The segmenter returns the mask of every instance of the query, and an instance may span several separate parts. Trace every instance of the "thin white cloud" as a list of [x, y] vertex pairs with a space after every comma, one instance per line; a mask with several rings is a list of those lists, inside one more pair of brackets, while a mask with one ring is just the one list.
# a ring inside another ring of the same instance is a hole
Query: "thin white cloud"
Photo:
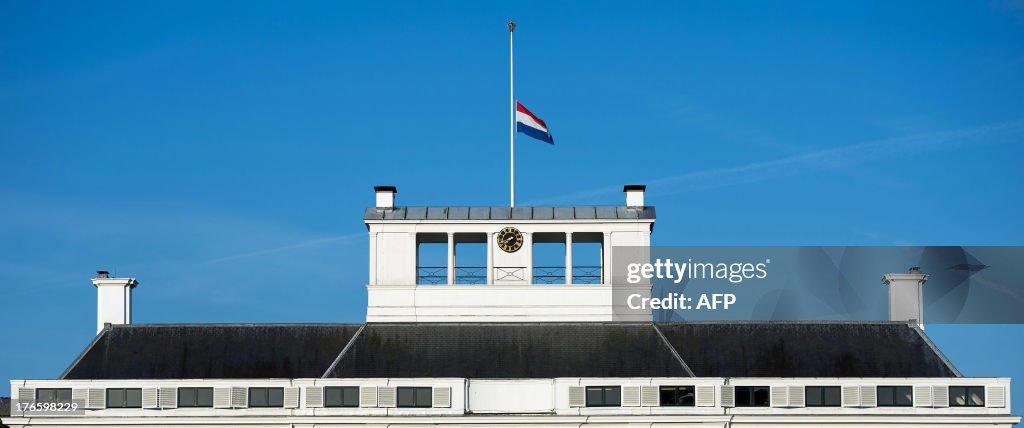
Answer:
[[[711, 169], [683, 174], [666, 176], [647, 180], [652, 195], [667, 195], [760, 182], [775, 178], [835, 169], [879, 159], [910, 156], [921, 153], [956, 149], [969, 145], [986, 145], [1019, 142], [1024, 133], [1024, 119], [976, 127], [925, 133], [871, 141], [834, 148], [817, 150], [773, 160], [757, 162], [732, 167]], [[585, 190], [578, 192], [531, 201], [531, 205], [570, 203], [582, 200], [590, 200], [620, 192], [622, 186], [614, 185]]]
[[365, 233], [354, 233], [351, 234], [319, 238], [306, 240], [286, 245], [221, 257], [201, 263], [203, 265], [215, 264], [281, 253], [337, 242], [344, 242], [367, 236]]

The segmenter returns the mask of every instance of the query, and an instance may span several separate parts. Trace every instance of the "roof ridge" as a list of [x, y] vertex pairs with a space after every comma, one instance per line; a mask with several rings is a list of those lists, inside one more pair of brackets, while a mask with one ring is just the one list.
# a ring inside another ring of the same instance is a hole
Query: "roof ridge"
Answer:
[[655, 323], [651, 323], [651, 325], [655, 331], [662, 341], [668, 348], [672, 354], [677, 360], [685, 371], [691, 377], [696, 377], [696, 376], [674, 346], [671, 344], [667, 338], [661, 331]]
[[319, 327], [348, 326], [364, 325], [364, 323], [276, 323], [258, 323], [255, 322], [251, 323], [140, 323], [113, 325], [110, 327], [118, 329], [148, 327], [247, 327], [251, 326], [255, 327], [276, 326], [288, 327], [313, 326]]
[[818, 325], [828, 325], [832, 324], [841, 325], [901, 325], [910, 326], [904, 321], [874, 320], [688, 320], [684, 321], [659, 321], [654, 323], [665, 325], [670, 324], [674, 325], [697, 324], [795, 324]]
[[325, 371], [321, 377], [322, 378], [326, 378], [332, 373], [333, 373], [336, 367], [361, 335], [366, 327], [364, 323], [350, 339], [342, 349], [329, 367]]

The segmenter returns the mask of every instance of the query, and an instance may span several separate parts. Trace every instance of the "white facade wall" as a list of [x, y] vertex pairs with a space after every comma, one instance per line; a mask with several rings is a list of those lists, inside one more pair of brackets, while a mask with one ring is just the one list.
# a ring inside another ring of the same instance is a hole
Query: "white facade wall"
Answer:
[[[1009, 378], [578, 378], [506, 380], [496, 379], [425, 378], [420, 379], [371, 379], [135, 380], [76, 381], [70, 380], [15, 380], [11, 384], [16, 406], [22, 394], [28, 394], [36, 388], [72, 388], [75, 392], [117, 387], [159, 389], [183, 387], [243, 388], [264, 386], [297, 388], [299, 400], [293, 408], [190, 408], [105, 409], [87, 410], [77, 415], [23, 417], [12, 407], [12, 416], [3, 422], [14, 427], [69, 426], [261, 426], [317, 427], [362, 424], [394, 426], [444, 425], [451, 426], [537, 425], [552, 426], [713, 426], [717, 427], [806, 426], [870, 426], [971, 427], [975, 426], [1008, 427], [1020, 421], [1019, 417], [1011, 416]], [[912, 407], [782, 407], [773, 402], [771, 407], [745, 408], [731, 407], [722, 401], [722, 389], [738, 385], [802, 388], [811, 385], [865, 386], [894, 385], [921, 387], [960, 385], [985, 386], [990, 396], [985, 407], [954, 407], [916, 405]], [[324, 408], [308, 400], [310, 390], [325, 386], [359, 386], [364, 391], [372, 389], [375, 397], [383, 397], [383, 389], [405, 386], [431, 387], [448, 392], [450, 400], [427, 408], [398, 408], [377, 400], [352, 408]], [[697, 387], [697, 407], [662, 407], [648, 399], [627, 403], [627, 388], [655, 388], [661, 385], [692, 385]], [[588, 386], [620, 386], [623, 390], [623, 407], [590, 408], [570, 399], [571, 389]]]

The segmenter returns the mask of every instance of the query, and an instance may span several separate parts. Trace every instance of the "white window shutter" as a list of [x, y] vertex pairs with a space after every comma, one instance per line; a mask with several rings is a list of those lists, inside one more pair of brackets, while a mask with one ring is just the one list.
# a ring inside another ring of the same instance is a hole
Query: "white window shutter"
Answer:
[[213, 392], [213, 396], [214, 400], [213, 405], [214, 408], [231, 408], [231, 388], [227, 387], [216, 387]]
[[585, 407], [586, 404], [585, 399], [585, 388], [580, 386], [568, 386], [568, 397], [569, 407]]
[[432, 407], [437, 408], [451, 408], [451, 387], [432, 387]]
[[654, 385], [642, 385], [641, 388], [641, 395], [640, 399], [641, 403], [641, 406], [654, 407], [659, 406], [660, 402], [658, 390], [658, 386]]
[[154, 409], [158, 408], [158, 389], [154, 388], [142, 388], [142, 408], [149, 409]]
[[389, 408], [396, 407], [396, 387], [378, 387], [377, 390], [377, 395], [378, 407]]
[[866, 385], [860, 387], [860, 403], [861, 407], [877, 407], [877, 391], [876, 386], [872, 385]]
[[169, 387], [159, 388], [159, 407], [166, 409], [172, 409], [177, 407], [177, 388]]
[[323, 407], [324, 403], [324, 387], [305, 387], [305, 406], [311, 408], [316, 408]]
[[721, 407], [735, 407], [735, 390], [733, 386], [727, 385], [721, 386]]
[[695, 387], [695, 406], [700, 407], [715, 407], [715, 392], [714, 394], [715, 387], [712, 385], [699, 385]]
[[285, 387], [283, 390], [283, 408], [299, 408], [299, 387]]
[[17, 400], [23, 404], [26, 403], [31, 403], [35, 402], [35, 396], [36, 396], [34, 388], [17, 388], [18, 395], [16, 396]]
[[999, 408], [1006, 407], [1005, 388], [1004, 386], [999, 385], [997, 386], [985, 386], [985, 399], [986, 407]]
[[359, 392], [360, 407], [377, 407], [378, 403], [378, 387], [360, 387]]
[[86, 407], [90, 409], [102, 409], [106, 407], [106, 394], [104, 389], [98, 388], [90, 388], [87, 393], [88, 397]]
[[248, 388], [244, 387], [231, 387], [230, 403], [232, 408], [248, 408]]
[[770, 407], [789, 407], [789, 399], [787, 387], [783, 386], [770, 386]]
[[914, 407], [933, 407], [932, 392], [932, 386], [924, 385], [919, 385], [914, 387], [914, 392], [913, 403]]
[[788, 398], [790, 407], [805, 407], [805, 391], [804, 386], [788, 386]]
[[621, 405], [624, 407], [635, 407], [640, 406], [640, 386], [631, 386], [627, 385], [621, 387]]
[[860, 387], [856, 386], [842, 386], [842, 407], [860, 407], [861, 403], [860, 394]]
[[932, 403], [932, 407], [949, 407], [949, 390], [947, 385], [936, 385], [931, 387]]
[[73, 388], [72, 391], [72, 403], [78, 403], [83, 409], [87, 407], [86, 404], [88, 400], [88, 389], [80, 388]]

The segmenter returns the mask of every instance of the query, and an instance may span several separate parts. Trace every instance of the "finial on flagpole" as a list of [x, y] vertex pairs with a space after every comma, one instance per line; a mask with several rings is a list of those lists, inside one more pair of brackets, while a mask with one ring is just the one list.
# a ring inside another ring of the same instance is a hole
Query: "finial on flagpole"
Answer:
[[508, 28], [510, 32], [513, 32], [516, 26], [516, 25], [513, 20], [510, 20], [508, 24]]

